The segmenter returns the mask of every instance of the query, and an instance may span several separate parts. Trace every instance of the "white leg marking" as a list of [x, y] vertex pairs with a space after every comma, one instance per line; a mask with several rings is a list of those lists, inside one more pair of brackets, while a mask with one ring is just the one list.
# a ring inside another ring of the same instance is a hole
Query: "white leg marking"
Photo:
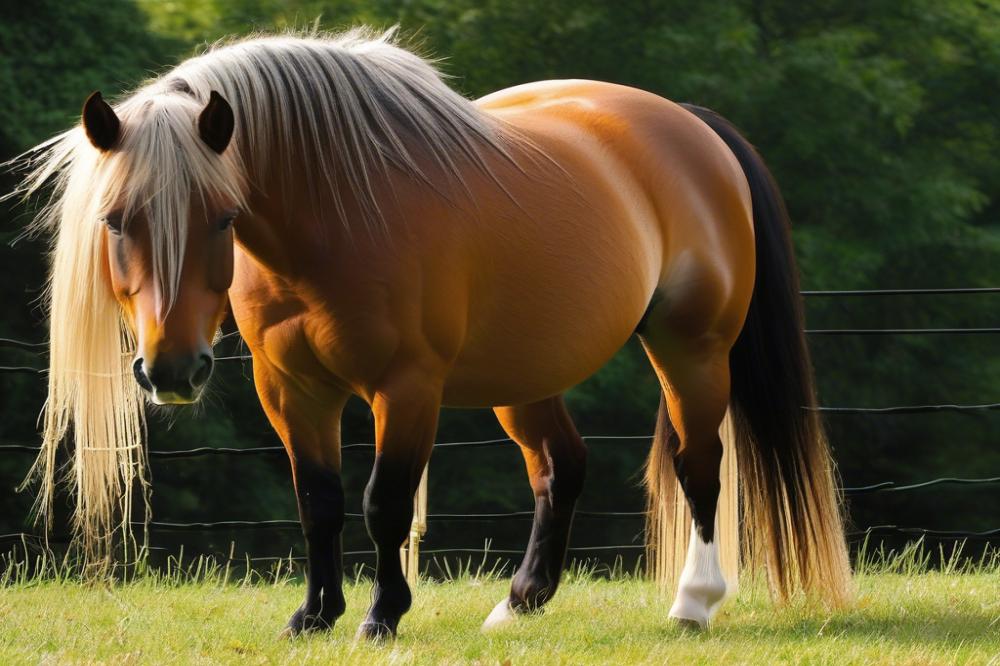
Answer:
[[484, 622], [482, 626], [482, 632], [490, 631], [513, 623], [516, 618], [515, 612], [511, 609], [510, 605], [509, 598], [505, 598], [499, 603], [494, 608]]
[[727, 585], [720, 566], [718, 547], [715, 542], [704, 543], [692, 523], [692, 531], [684, 568], [680, 577], [677, 595], [669, 614], [672, 618], [695, 622], [703, 629], [707, 628], [711, 619], [726, 595]]

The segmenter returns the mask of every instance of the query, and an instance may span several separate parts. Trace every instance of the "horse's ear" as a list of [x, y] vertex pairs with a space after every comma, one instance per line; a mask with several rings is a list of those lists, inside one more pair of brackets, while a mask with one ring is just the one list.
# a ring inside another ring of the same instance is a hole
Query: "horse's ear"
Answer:
[[82, 120], [87, 137], [94, 146], [102, 151], [110, 151], [118, 141], [121, 128], [121, 123], [114, 111], [108, 103], [104, 101], [100, 92], [95, 90], [87, 99], [83, 107]]
[[210, 94], [210, 98], [206, 106], [201, 113], [198, 120], [198, 128], [201, 138], [211, 149], [220, 154], [225, 150], [231, 140], [235, 124], [233, 110], [227, 101], [217, 92], [213, 90]]

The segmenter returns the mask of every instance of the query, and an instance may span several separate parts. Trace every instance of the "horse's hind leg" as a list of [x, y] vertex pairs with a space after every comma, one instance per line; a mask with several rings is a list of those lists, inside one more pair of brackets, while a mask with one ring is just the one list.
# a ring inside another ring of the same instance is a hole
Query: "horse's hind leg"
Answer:
[[495, 412], [503, 428], [519, 445], [523, 454], [535, 500], [535, 515], [530, 539], [521, 565], [514, 576], [509, 597], [500, 602], [484, 623], [484, 629], [494, 628], [509, 621], [518, 613], [537, 611], [555, 594], [565, 559], [575, 503], [582, 489], [585, 469], [586, 449], [570, 418], [561, 397], [557, 396], [540, 402], [521, 406], [496, 408]]
[[729, 346], [712, 336], [701, 340], [677, 340], [666, 335], [643, 338], [643, 343], [660, 380], [672, 428], [668, 429], [666, 446], [672, 455], [675, 470], [690, 508], [693, 521], [689, 549], [670, 616], [684, 623], [694, 623], [703, 628], [707, 626], [726, 594], [726, 584], [719, 561], [719, 549], [715, 537], [715, 519], [720, 487], [720, 466], [723, 452], [719, 429], [728, 407], [730, 387]]

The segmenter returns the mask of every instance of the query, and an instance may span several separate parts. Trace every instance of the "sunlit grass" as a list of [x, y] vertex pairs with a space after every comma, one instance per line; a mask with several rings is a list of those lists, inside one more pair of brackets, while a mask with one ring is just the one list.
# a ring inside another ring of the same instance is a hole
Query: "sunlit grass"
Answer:
[[281, 566], [267, 575], [236, 573], [237, 568], [205, 559], [173, 562], [170, 571], [142, 571], [127, 583], [85, 583], [54, 565], [43, 575], [29, 575], [25, 567], [9, 566], [0, 576], [0, 663], [395, 663], [570, 664], [683, 663], [912, 663], [1000, 663], [1000, 561], [995, 555], [975, 563], [956, 556], [936, 571], [929, 571], [926, 551], [914, 547], [899, 555], [869, 554], [858, 567], [856, 603], [836, 612], [802, 599], [776, 609], [760, 585], [747, 583], [725, 604], [710, 632], [682, 630], [666, 621], [670, 601], [639, 576], [618, 570], [609, 578], [587, 568], [572, 570], [546, 612], [491, 635], [481, 634], [479, 624], [507, 591], [508, 581], [474, 564], [453, 571], [453, 579], [443, 582], [423, 581], [417, 586], [413, 608], [403, 621], [398, 640], [380, 647], [354, 641], [354, 632], [368, 604], [369, 584], [365, 579], [347, 585], [348, 611], [332, 632], [281, 642], [275, 637], [303, 596], [302, 584]]

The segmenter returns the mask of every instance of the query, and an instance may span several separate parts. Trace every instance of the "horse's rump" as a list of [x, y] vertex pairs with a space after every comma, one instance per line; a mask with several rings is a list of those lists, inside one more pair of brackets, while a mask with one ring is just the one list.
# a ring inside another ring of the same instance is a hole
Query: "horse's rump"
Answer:
[[474, 261], [453, 264], [471, 271], [468, 327], [446, 387], [446, 396], [464, 396], [460, 403], [478, 405], [530, 402], [565, 390], [599, 369], [632, 335], [658, 288], [675, 303], [678, 333], [700, 335], [715, 324], [740, 328], [752, 280], [752, 242], [745, 179], [725, 145], [697, 119], [667, 100], [633, 88], [588, 81], [557, 81], [526, 85], [495, 93], [480, 101], [483, 108], [514, 128], [531, 146], [513, 154], [521, 170], [495, 160], [494, 168], [505, 189], [500, 190], [486, 178], [473, 181], [474, 216], [457, 209], [445, 225], [473, 236], [466, 248]]

